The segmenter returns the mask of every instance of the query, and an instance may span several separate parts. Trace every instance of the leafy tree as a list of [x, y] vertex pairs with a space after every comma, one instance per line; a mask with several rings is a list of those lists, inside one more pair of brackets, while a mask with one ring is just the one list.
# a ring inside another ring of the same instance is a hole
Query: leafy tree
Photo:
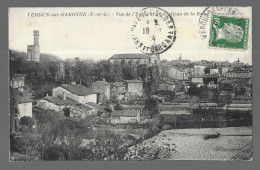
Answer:
[[199, 96], [200, 92], [200, 89], [195, 85], [193, 83], [187, 91], [187, 94], [190, 96]]
[[34, 125], [34, 121], [33, 118], [32, 118], [28, 116], [24, 116], [20, 118], [20, 124], [25, 126], [32, 127]]
[[151, 97], [150, 97], [146, 99], [145, 102], [145, 107], [143, 108], [147, 109], [153, 119], [155, 117], [159, 114], [159, 109], [157, 100]]
[[205, 75], [206, 74], [210, 74], [210, 71], [211, 67], [207, 66], [204, 70]]
[[224, 107], [225, 107], [226, 111], [232, 102], [232, 98], [230, 93], [222, 95], [220, 93], [218, 101], [219, 101], [219, 106]]
[[11, 132], [15, 131], [15, 117], [17, 117], [19, 113], [18, 106], [17, 98], [18, 96], [17, 92], [11, 87], [9, 87], [10, 97], [9, 103], [10, 111], [10, 128]]
[[126, 67], [122, 67], [123, 77], [123, 79], [128, 80], [130, 80], [136, 78], [135, 72], [133, 67], [131, 66], [124, 66]]
[[199, 99], [197, 96], [192, 96], [190, 97], [189, 97], [188, 101], [189, 99], [190, 110], [192, 114], [193, 112], [194, 106], [198, 103]]

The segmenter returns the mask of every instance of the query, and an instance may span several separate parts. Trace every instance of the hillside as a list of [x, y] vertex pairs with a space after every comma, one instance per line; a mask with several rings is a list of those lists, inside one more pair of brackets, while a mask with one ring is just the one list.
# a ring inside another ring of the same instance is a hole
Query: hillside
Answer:
[[[13, 59], [19, 59], [26, 60], [27, 54], [26, 52], [22, 51], [21, 51], [10, 49], [9, 52], [9, 57]], [[40, 56], [40, 62], [43, 63], [49, 62], [52, 61], [58, 61], [60, 60], [58, 56], [52, 54], [46, 53], [41, 53]]]

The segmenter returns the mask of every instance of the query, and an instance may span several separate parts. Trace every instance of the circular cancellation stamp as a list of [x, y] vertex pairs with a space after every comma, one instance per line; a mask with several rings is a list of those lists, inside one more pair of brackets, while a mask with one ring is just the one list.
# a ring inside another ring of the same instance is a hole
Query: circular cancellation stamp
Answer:
[[136, 20], [132, 26], [131, 29], [131, 40], [132, 38], [134, 44], [137, 49], [144, 53], [151, 54], [160, 54], [166, 51], [172, 46], [176, 39], [176, 29], [174, 21], [170, 14], [166, 11], [160, 8], [155, 8], [149, 7], [143, 9], [137, 13], [136, 14]]

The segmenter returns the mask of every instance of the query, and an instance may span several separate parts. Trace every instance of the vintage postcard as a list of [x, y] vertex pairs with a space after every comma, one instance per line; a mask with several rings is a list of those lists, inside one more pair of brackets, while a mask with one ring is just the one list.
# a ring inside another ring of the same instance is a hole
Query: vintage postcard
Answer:
[[9, 8], [9, 88], [10, 144], [9, 161], [131, 161], [136, 160], [217, 160], [224, 161], [253, 159], [252, 128], [252, 70], [252, 7], [220, 6], [206, 7], [115, 7], [41, 8]]

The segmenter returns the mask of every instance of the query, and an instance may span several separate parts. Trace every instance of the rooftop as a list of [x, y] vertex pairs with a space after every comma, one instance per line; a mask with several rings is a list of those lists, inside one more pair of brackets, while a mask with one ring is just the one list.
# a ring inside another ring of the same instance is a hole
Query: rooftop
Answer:
[[193, 75], [192, 78], [212, 78], [219, 77], [219, 75], [217, 74], [204, 74], [202, 75]]
[[108, 59], [141, 59], [141, 58], [143, 59], [147, 59], [151, 58], [151, 55], [139, 53], [134, 53], [130, 54], [132, 53], [129, 53], [125, 54], [115, 54], [111, 57]]
[[91, 84], [94, 85], [102, 85], [107, 86], [105, 85], [110, 85], [110, 83], [109, 83], [104, 80], [102, 81], [96, 81]]
[[10, 92], [12, 90], [14, 94], [15, 92], [16, 99], [18, 103], [26, 103], [34, 101], [31, 99], [30, 98], [28, 93], [19, 91], [19, 90], [14, 88], [10, 88]]
[[93, 82], [92, 85], [92, 89], [99, 93], [103, 93], [106, 89], [106, 87], [110, 86], [110, 83], [109, 83], [105, 81], [95, 81], [97, 82]]
[[79, 84], [75, 85], [71, 84], [63, 84], [59, 87], [61, 87], [71, 92], [72, 93], [77, 94], [75, 95], [81, 96], [93, 94], [97, 94], [97, 92], [90, 88], [88, 88], [84, 86]]
[[121, 82], [116, 82], [112, 84], [115, 86], [122, 87], [126, 87], [124, 86], [126, 85]]
[[44, 100], [46, 100], [55, 104], [59, 106], [66, 105], [74, 105], [78, 104], [77, 102], [72, 100], [68, 98], [65, 99], [67, 100], [63, 100], [63, 97], [60, 95], [56, 97], [52, 96], [45, 97]]
[[189, 109], [181, 109], [184, 110], [180, 112], [180, 109], [175, 109], [177, 110], [165, 111], [161, 111], [160, 114], [167, 115], [191, 115], [191, 113]]
[[134, 79], [132, 80], [124, 80], [125, 82], [130, 83], [143, 83], [143, 81], [142, 80]]

